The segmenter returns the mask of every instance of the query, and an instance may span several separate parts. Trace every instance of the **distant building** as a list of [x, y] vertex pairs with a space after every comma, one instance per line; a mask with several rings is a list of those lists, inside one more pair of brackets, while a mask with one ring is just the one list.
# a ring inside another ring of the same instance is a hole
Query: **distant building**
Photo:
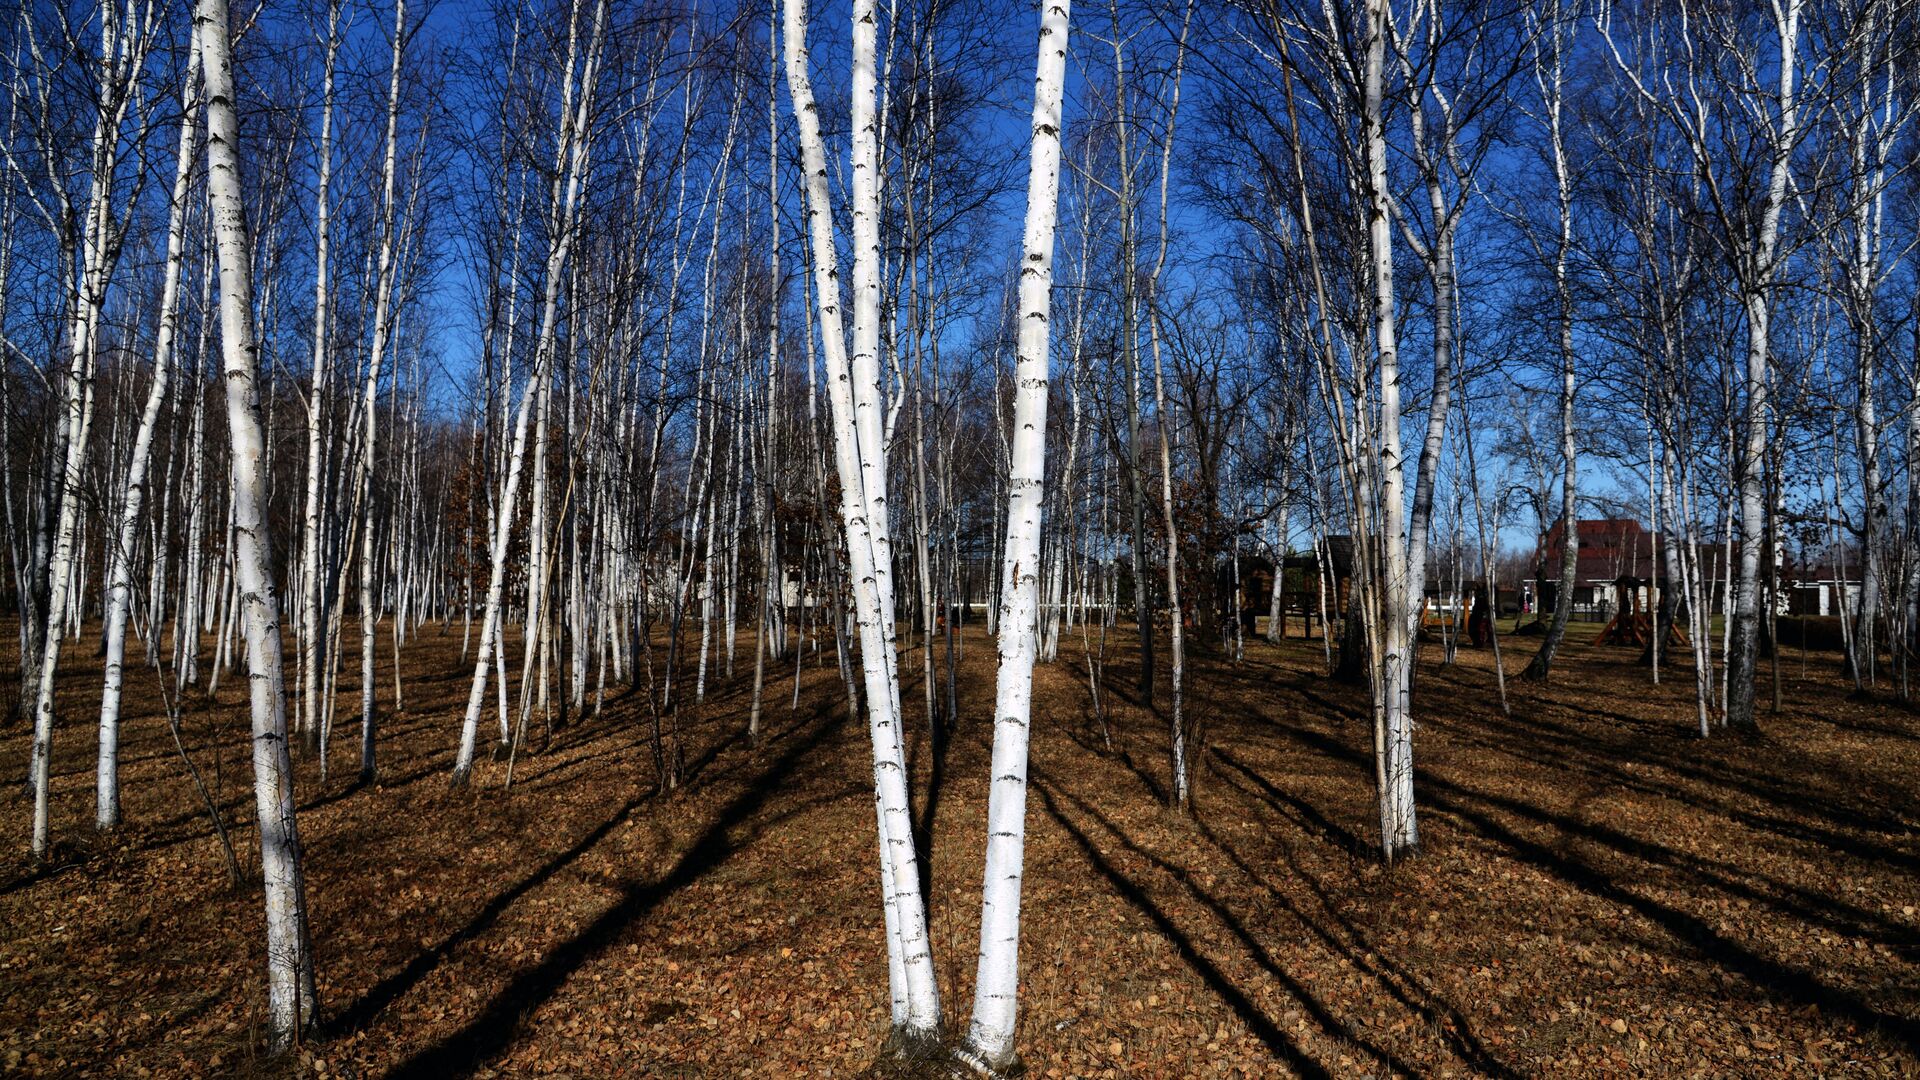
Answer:
[[1843, 610], [1849, 614], [1858, 610], [1861, 589], [1857, 566], [1843, 564], [1837, 567], [1830, 561], [1816, 564], [1787, 564], [1782, 567], [1778, 613], [1783, 615], [1840, 616]]
[[[1572, 608], [1576, 618], [1597, 621], [1607, 621], [1625, 605], [1642, 611], [1649, 610], [1657, 598], [1656, 588], [1665, 590], [1665, 538], [1632, 518], [1577, 519], [1575, 525], [1578, 547]], [[1522, 582], [1522, 600], [1530, 612], [1550, 611], [1555, 603], [1565, 539], [1564, 522], [1556, 522], [1535, 555], [1545, 582]], [[1701, 572], [1708, 580], [1708, 590], [1714, 599], [1712, 610], [1721, 611], [1724, 606], [1714, 585], [1725, 572], [1728, 548], [1723, 544], [1700, 545]]]

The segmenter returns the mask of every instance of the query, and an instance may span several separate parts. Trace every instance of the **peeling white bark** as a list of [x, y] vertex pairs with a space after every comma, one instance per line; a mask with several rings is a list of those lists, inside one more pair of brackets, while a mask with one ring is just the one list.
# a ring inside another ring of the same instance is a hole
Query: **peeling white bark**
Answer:
[[892, 629], [892, 596], [886, 518], [886, 475], [878, 388], [878, 188], [874, 106], [874, 0], [856, 0], [853, 6], [854, 250], [854, 358], [849, 359], [842, 313], [824, 146], [808, 69], [805, 0], [784, 0], [787, 80], [798, 128], [823, 357], [832, 421], [834, 462], [840, 483], [842, 520], [852, 578], [871, 742], [891, 970], [895, 971], [894, 1025], [908, 1039], [937, 1039], [940, 1011], [911, 826]]
[[257, 347], [253, 324], [251, 251], [241, 179], [226, 0], [196, 0], [195, 30], [202, 53], [207, 120], [208, 191], [218, 255], [221, 342], [232, 466], [233, 565], [240, 594], [247, 651], [255, 792], [267, 930], [268, 1003], [266, 1029], [269, 1052], [283, 1052], [295, 1043], [315, 1012], [314, 980], [286, 724], [280, 627], [273, 581], [265, 500], [264, 443], [257, 411]]
[[1008, 477], [1007, 513], [997, 682], [978, 967], [967, 1049], [989, 1068], [1002, 1071], [1013, 1064], [1018, 1001], [1020, 912], [1033, 672], [1037, 645], [1038, 581], [1043, 525], [1052, 276], [1059, 189], [1064, 78], [1069, 28], [1069, 0], [1043, 0], [1036, 67], [1028, 196], [1019, 279], [1018, 359]]
[[144, 507], [153, 438], [168, 392], [178, 315], [179, 285], [184, 254], [185, 226], [197, 126], [197, 83], [200, 55], [197, 38], [189, 50], [176, 159], [176, 173], [170, 197], [166, 255], [151, 384], [133, 442], [117, 534], [109, 555], [105, 602], [105, 679], [100, 712], [96, 783], [96, 827], [104, 832], [118, 826], [121, 818], [118, 776], [119, 711], [124, 677], [125, 640], [132, 593], [132, 558]]

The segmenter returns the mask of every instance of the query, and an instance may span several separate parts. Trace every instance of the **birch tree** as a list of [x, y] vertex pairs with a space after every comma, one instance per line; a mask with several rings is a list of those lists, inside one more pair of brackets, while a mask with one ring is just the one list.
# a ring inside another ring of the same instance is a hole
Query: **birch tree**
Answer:
[[239, 584], [247, 654], [255, 797], [267, 931], [267, 1048], [275, 1054], [289, 1049], [312, 1022], [317, 1007], [300, 842], [295, 815], [292, 766], [288, 749], [280, 630], [264, 496], [264, 443], [257, 409], [257, 349], [253, 319], [252, 245], [241, 184], [238, 130], [226, 0], [197, 0], [194, 16], [195, 34], [202, 58], [207, 134], [207, 188], [219, 270], [220, 331], [232, 472], [230, 486], [234, 525], [234, 565]]
[[1385, 50], [1391, 16], [1387, 0], [1366, 0], [1361, 108], [1368, 246], [1373, 294], [1372, 326], [1379, 387], [1379, 485], [1381, 549], [1379, 604], [1381, 633], [1377, 655], [1377, 743], [1383, 743], [1380, 809], [1383, 853], [1389, 861], [1413, 854], [1418, 845], [1413, 794], [1412, 723], [1406, 705], [1414, 658], [1408, 613], [1419, 598], [1411, 595], [1405, 532], [1404, 458], [1400, 438], [1401, 395], [1392, 237], [1389, 216], [1388, 166], [1384, 108]]
[[968, 1050], [979, 1065], [996, 1074], [1013, 1066], [1019, 973], [1018, 959], [1028, 748], [1032, 714], [1032, 680], [1036, 651], [1047, 422], [1052, 273], [1059, 195], [1064, 82], [1069, 30], [1069, 0], [1048, 0], [1042, 6], [1032, 119], [1032, 146], [1019, 282], [1019, 327], [1012, 453], [1010, 461], [997, 684], [981, 924], [981, 944], [972, 1019], [967, 1034]]
[[502, 607], [514, 507], [521, 482], [530, 416], [553, 359], [567, 262], [578, 231], [590, 137], [588, 125], [597, 88], [607, 0], [595, 0], [585, 43], [579, 41], [581, 3], [573, 0], [569, 8], [567, 47], [564, 55], [554, 169], [549, 198], [549, 248], [542, 277], [539, 331], [533, 349], [533, 363], [515, 410], [506, 478], [500, 492], [491, 542], [489, 581], [483, 608], [480, 643], [452, 775], [453, 787], [465, 786], [473, 766], [480, 714], [484, 706], [490, 670], [497, 659], [504, 666], [504, 647], [501, 642]]
[[[1382, 856], [1389, 861], [1410, 856], [1419, 846], [1413, 790], [1411, 695], [1414, 615], [1418, 602], [1409, 565], [1405, 464], [1400, 431], [1402, 399], [1388, 142], [1388, 45], [1395, 16], [1387, 0], [1366, 0], [1358, 9], [1335, 5], [1313, 9], [1277, 3], [1250, 4], [1250, 36], [1257, 58], [1276, 73], [1285, 110], [1278, 134], [1284, 139], [1287, 194], [1274, 209], [1294, 215], [1312, 297], [1312, 346], [1322, 407], [1333, 430], [1352, 533], [1354, 586], [1347, 640], [1363, 645], [1372, 694], [1375, 780], [1379, 801]], [[1340, 237], [1355, 246], [1349, 299], [1337, 300], [1320, 239], [1324, 225], [1316, 211], [1296, 85], [1305, 89], [1339, 151], [1337, 184], [1352, 215]]]
[[323, 542], [325, 447], [323, 439], [331, 390], [332, 223], [331, 218], [336, 65], [340, 45], [341, 1], [329, 0], [326, 19], [320, 128], [316, 153], [318, 159], [315, 200], [315, 273], [310, 374], [307, 402], [307, 433], [304, 508], [302, 518], [301, 594], [300, 598], [301, 728], [310, 742], [318, 740], [321, 724], [321, 694], [323, 587], [327, 571], [322, 562]]
[[1577, 515], [1578, 457], [1575, 436], [1575, 405], [1577, 388], [1574, 343], [1574, 312], [1569, 263], [1573, 245], [1572, 179], [1563, 126], [1566, 87], [1566, 55], [1570, 47], [1569, 27], [1556, 0], [1542, 17], [1544, 25], [1535, 49], [1534, 75], [1542, 103], [1557, 215], [1550, 256], [1555, 302], [1555, 333], [1559, 363], [1560, 509], [1561, 560], [1553, 617], [1540, 647], [1522, 675], [1527, 679], [1545, 681], [1571, 618], [1580, 543]]
[[44, 630], [38, 637], [39, 661], [28, 684], [34, 695], [34, 728], [29, 777], [34, 799], [31, 852], [36, 861], [47, 853], [55, 681], [76, 581], [76, 549], [84, 496], [82, 486], [96, 401], [94, 379], [100, 330], [109, 286], [125, 229], [113, 204], [125, 122], [141, 112], [141, 77], [156, 28], [153, 9], [123, 8], [109, 1], [99, 6], [99, 54], [91, 66], [97, 89], [86, 170], [88, 189], [83, 206], [74, 207], [63, 185], [54, 185], [63, 224], [56, 231], [69, 239], [75, 222], [80, 235], [65, 242], [62, 251], [77, 254], [78, 278], [68, 299], [67, 368], [58, 443], [62, 447], [56, 488], [57, 514], [43, 518], [42, 529], [52, 526]]
[[894, 1038], [906, 1048], [938, 1041], [940, 1010], [911, 827], [892, 629], [892, 596], [887, 521], [885, 448], [881, 438], [877, 351], [878, 335], [877, 160], [874, 124], [875, 9], [872, 0], [855, 0], [853, 7], [852, 146], [853, 293], [854, 311], [851, 356], [840, 307], [840, 287], [825, 152], [809, 71], [805, 0], [783, 0], [787, 83], [802, 153], [803, 186], [816, 294], [819, 339], [832, 422], [833, 459], [840, 486], [840, 515], [856, 609], [868, 724], [874, 759], [875, 800], [889, 960]]
[[1159, 292], [1169, 249], [1168, 192], [1181, 83], [1186, 53], [1186, 37], [1194, 7], [1188, 2], [1177, 49], [1161, 153], [1159, 180], [1159, 246], [1149, 278], [1149, 338], [1154, 360], [1153, 385], [1159, 432], [1162, 524], [1167, 547], [1166, 574], [1170, 612], [1171, 675], [1170, 748], [1173, 803], [1181, 809], [1189, 808], [1191, 770], [1183, 696], [1185, 669], [1184, 619], [1179, 578], [1179, 532], [1175, 517], [1173, 490], [1173, 460], [1170, 446], [1172, 418], [1168, 410], [1162, 355], [1162, 298]]
[[103, 832], [119, 826], [121, 815], [119, 795], [119, 716], [124, 676], [125, 640], [132, 599], [133, 557], [145, 505], [154, 438], [168, 394], [179, 311], [179, 285], [185, 254], [187, 222], [196, 145], [200, 51], [196, 39], [190, 43], [182, 93], [182, 115], [175, 157], [175, 175], [169, 199], [165, 261], [150, 387], [133, 441], [116, 536], [109, 550], [105, 603], [105, 681], [100, 709], [96, 787], [96, 827]]
[[[1767, 517], [1763, 463], [1766, 455], [1771, 369], [1771, 320], [1780, 264], [1782, 219], [1795, 152], [1802, 135], [1798, 90], [1801, 0], [1779, 0], [1766, 6], [1757, 35], [1727, 12], [1702, 9], [1680, 0], [1667, 24], [1700, 46], [1686, 51], [1679, 76], [1650, 84], [1627, 58], [1615, 36], [1611, 5], [1601, 5], [1595, 20], [1614, 66], [1629, 88], [1670, 119], [1682, 136], [1724, 244], [1744, 323], [1744, 353], [1738, 380], [1741, 396], [1735, 477], [1740, 537], [1728, 630], [1726, 720], [1735, 728], [1754, 729], [1754, 690], [1761, 629], [1761, 557]], [[1725, 125], [1733, 125], [1750, 139], [1760, 159], [1751, 200], [1731, 186], [1742, 164], [1722, 159]], [[1747, 58], [1767, 55], [1772, 77]]]
[[[378, 393], [382, 369], [393, 335], [397, 237], [395, 184], [402, 59], [407, 38], [406, 0], [395, 1], [379, 211], [378, 242], [372, 334], [361, 414], [364, 426], [358, 454], [357, 489], [362, 509], [359, 562], [359, 600], [361, 624], [361, 727], [359, 781], [366, 785], [375, 779], [377, 712], [375, 676], [375, 633], [379, 612], [375, 579], [375, 511], [372, 489], [378, 422]], [[400, 672], [396, 663], [395, 676], [397, 686]]]
[[1817, 55], [1828, 55], [1842, 86], [1826, 113], [1832, 130], [1826, 135], [1836, 157], [1842, 155], [1839, 205], [1830, 210], [1840, 227], [1820, 230], [1824, 253], [1833, 265], [1838, 303], [1853, 354], [1851, 428], [1859, 485], [1860, 592], [1847, 652], [1856, 685], [1875, 684], [1880, 640], [1879, 625], [1888, 564], [1893, 561], [1887, 544], [1890, 507], [1885, 476], [1881, 381], [1893, 335], [1881, 295], [1902, 260], [1889, 254], [1888, 189], [1898, 147], [1915, 109], [1910, 81], [1896, 73], [1903, 40], [1911, 35], [1914, 17], [1909, 5], [1870, 0], [1856, 9], [1819, 10], [1809, 35]]

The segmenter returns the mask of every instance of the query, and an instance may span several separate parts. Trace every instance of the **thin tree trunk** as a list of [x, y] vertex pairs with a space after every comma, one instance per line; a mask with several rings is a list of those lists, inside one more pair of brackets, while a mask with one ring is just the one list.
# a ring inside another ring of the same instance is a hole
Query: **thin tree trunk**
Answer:
[[912, 832], [891, 628], [893, 608], [886, 517], [886, 475], [877, 396], [878, 288], [878, 179], [873, 108], [875, 93], [873, 0], [855, 0], [852, 98], [855, 325], [851, 358], [843, 328], [825, 156], [808, 70], [805, 0], [784, 0], [787, 81], [798, 126], [827, 385], [833, 421], [833, 446], [859, 631], [874, 772], [884, 907], [889, 934], [895, 1040], [905, 1048], [938, 1040], [940, 1013]]
[[[607, 0], [597, 0], [583, 63], [578, 43], [579, 0], [571, 5], [560, 113], [561, 129], [556, 148], [556, 165], [550, 197], [551, 245], [544, 274], [540, 327], [531, 371], [515, 411], [514, 430], [506, 479], [496, 514], [491, 550], [491, 568], [475, 670], [451, 781], [454, 787], [464, 786], [471, 774], [479, 721], [495, 651], [504, 665], [504, 648], [500, 640], [504, 588], [513, 514], [523, 469], [530, 414], [555, 352], [560, 300], [567, 260], [576, 236], [579, 209], [586, 181], [587, 134], [585, 121], [592, 111]], [[501, 712], [503, 742], [507, 739], [503, 697]], [[502, 671], [500, 693], [506, 693]]]
[[1053, 249], [1058, 207], [1063, 96], [1069, 28], [1069, 0], [1050, 0], [1042, 10], [1036, 71], [1028, 197], [1019, 285], [1019, 326], [1013, 437], [1009, 471], [1003, 595], [981, 920], [981, 942], [973, 1012], [967, 1036], [967, 1050], [990, 1071], [1005, 1071], [1017, 1061], [1013, 1046], [1017, 1017], [1021, 883], [1024, 867], [1024, 830], [1033, 669], [1036, 651], [1040, 557], [1043, 525]]
[[208, 187], [219, 261], [221, 333], [232, 467], [231, 492], [235, 523], [235, 568], [243, 595], [247, 643], [257, 822], [260, 836], [266, 913], [268, 978], [267, 1043], [269, 1053], [282, 1053], [298, 1041], [302, 1028], [311, 1023], [317, 1004], [286, 725], [280, 629], [273, 581], [262, 466], [265, 450], [255, 400], [257, 351], [252, 322], [251, 246], [242, 191], [226, 0], [197, 0], [195, 27], [203, 57], [207, 122]]
[[1561, 365], [1560, 410], [1562, 467], [1561, 514], [1561, 564], [1553, 618], [1541, 645], [1523, 673], [1523, 679], [1545, 681], [1567, 629], [1577, 580], [1579, 537], [1577, 516], [1578, 472], [1575, 426], [1576, 377], [1573, 332], [1573, 300], [1568, 278], [1568, 263], [1572, 240], [1572, 181], [1562, 130], [1562, 113], [1566, 47], [1557, 2], [1545, 37], [1552, 52], [1545, 71], [1539, 75], [1547, 101], [1547, 124], [1557, 192], [1558, 230], [1553, 270], [1557, 303], [1558, 341]]
[[124, 675], [125, 637], [131, 603], [133, 551], [142, 514], [154, 434], [168, 393], [173, 345], [177, 325], [179, 280], [184, 255], [186, 215], [196, 134], [197, 103], [195, 91], [200, 55], [197, 41], [189, 49], [180, 132], [176, 153], [176, 173], [170, 199], [167, 247], [151, 385], [133, 442], [117, 537], [110, 549], [106, 583], [105, 680], [100, 711], [96, 787], [96, 827], [103, 832], [118, 827], [121, 817], [118, 768], [119, 712]]
[[316, 199], [315, 283], [311, 373], [308, 399], [307, 466], [302, 535], [302, 553], [300, 645], [302, 718], [300, 726], [310, 746], [316, 746], [322, 720], [320, 699], [323, 627], [322, 588], [326, 570], [322, 565], [324, 443], [322, 438], [330, 393], [331, 229], [331, 180], [335, 70], [339, 45], [340, 0], [329, 0], [328, 31], [323, 77], [321, 127], [317, 152], [319, 159]]

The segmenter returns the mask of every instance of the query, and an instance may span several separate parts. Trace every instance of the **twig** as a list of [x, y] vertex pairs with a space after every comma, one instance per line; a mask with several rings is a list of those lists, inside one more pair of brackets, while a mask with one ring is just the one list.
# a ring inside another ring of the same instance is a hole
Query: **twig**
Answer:
[[177, 750], [193, 783], [209, 814], [215, 834], [220, 842], [231, 886], [236, 888], [241, 884], [243, 876], [232, 844], [217, 807], [187, 749], [182, 738], [178, 697], [167, 685], [165, 671], [156, 671], [170, 732]]

